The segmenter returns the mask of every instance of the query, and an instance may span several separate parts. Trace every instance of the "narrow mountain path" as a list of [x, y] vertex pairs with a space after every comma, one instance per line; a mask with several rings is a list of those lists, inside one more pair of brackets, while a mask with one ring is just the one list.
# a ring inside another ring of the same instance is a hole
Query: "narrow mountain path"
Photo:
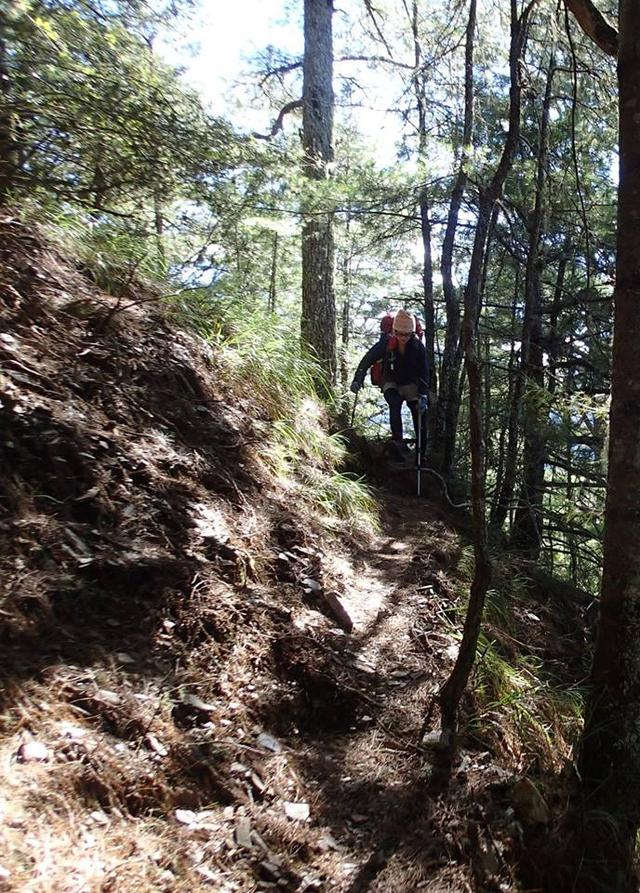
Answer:
[[[345, 593], [341, 598], [355, 624], [350, 636], [328, 629], [321, 641], [341, 670], [334, 672], [330, 696], [325, 703], [317, 691], [311, 708], [313, 718], [291, 757], [299, 776], [306, 778], [313, 822], [329, 832], [329, 853], [320, 861], [332, 880], [327, 890], [471, 890], [470, 868], [459, 862], [453, 836], [447, 837], [447, 813], [430, 790], [429, 764], [415, 740], [428, 702], [456, 658], [456, 626], [444, 613], [455, 595], [455, 563], [462, 549], [457, 536], [442, 520], [437, 507], [411, 496], [386, 497], [382, 531], [372, 542], [372, 550], [355, 555], [351, 564], [342, 556], [327, 561], [336, 570], [341, 570]], [[316, 672], [327, 671], [326, 656]]]

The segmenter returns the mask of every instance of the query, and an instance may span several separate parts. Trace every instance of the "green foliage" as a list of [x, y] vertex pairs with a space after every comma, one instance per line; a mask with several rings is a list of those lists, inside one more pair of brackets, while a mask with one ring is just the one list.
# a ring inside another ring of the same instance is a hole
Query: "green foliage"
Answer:
[[[564, 688], [558, 679], [551, 675], [535, 649], [530, 649], [528, 624], [538, 622], [530, 609], [528, 590], [531, 585], [524, 574], [510, 570], [500, 575], [486, 595], [483, 629], [479, 638], [475, 664], [470, 684], [473, 706], [469, 709], [465, 722], [467, 732], [487, 745], [499, 749], [504, 748], [512, 758], [556, 770], [568, 756], [581, 728], [583, 694], [577, 687]], [[457, 567], [459, 598], [455, 608], [461, 621], [465, 615], [469, 588], [473, 575], [473, 551], [468, 547], [462, 551]]]
[[323, 409], [314, 397], [308, 395], [296, 404], [298, 411], [273, 423], [267, 436], [264, 458], [285, 487], [294, 486], [303, 499], [320, 511], [325, 522], [332, 526], [334, 521], [341, 520], [374, 529], [378, 527], [377, 502], [363, 479], [336, 470], [346, 460], [346, 448], [341, 437], [326, 433]]
[[542, 662], [528, 654], [507, 661], [494, 641], [488, 640], [483, 634], [480, 639], [477, 660], [472, 681], [476, 710], [469, 720], [469, 732], [486, 740], [496, 735], [513, 757], [517, 752], [527, 762], [535, 762], [541, 767], [557, 770], [569, 755], [571, 747], [581, 729], [583, 700], [581, 691], [574, 689], [565, 690], [546, 677]]
[[293, 406], [297, 407], [301, 400], [313, 394], [314, 360], [303, 354], [297, 331], [286, 322], [257, 311], [243, 316], [230, 315], [237, 312], [237, 303], [230, 304], [222, 339], [218, 344], [218, 350], [236, 375], [243, 380], [257, 406], [264, 407], [273, 419], [289, 417]]
[[[164, 260], [158, 255], [157, 245], [145, 231], [134, 225], [111, 218], [88, 224], [86, 218], [70, 206], [57, 207], [40, 205], [38, 213], [40, 218], [39, 225], [53, 243], [58, 245], [62, 252], [76, 259], [77, 266], [88, 274], [102, 290], [115, 296], [120, 296], [134, 283], [154, 283], [158, 285], [165, 282]], [[35, 209], [29, 204], [27, 216], [34, 216]]]
[[182, 85], [176, 71], [159, 60], [152, 51], [153, 20], [143, 4], [87, 4], [73, 0], [63, 4], [27, 0], [11, 4], [0, 26], [0, 44], [4, 49], [4, 94], [12, 124], [11, 185], [19, 189], [40, 190], [102, 210], [145, 199], [167, 203], [176, 192], [216, 176], [224, 160], [227, 133], [223, 125], [206, 114], [197, 95]]
[[344, 473], [332, 473], [312, 496], [317, 504], [323, 508], [327, 515], [333, 514], [342, 519], [355, 522], [366, 522], [371, 529], [378, 529], [378, 507], [377, 502], [365, 482], [364, 478]]
[[362, 479], [338, 470], [346, 458], [346, 447], [340, 435], [329, 434], [326, 408], [319, 402], [314, 387], [314, 361], [302, 351], [299, 336], [287, 322], [269, 314], [242, 306], [232, 295], [222, 299], [212, 290], [190, 291], [171, 299], [172, 305], [180, 318], [211, 342], [222, 374], [231, 384], [242, 382], [243, 396], [249, 394], [249, 403], [265, 435], [260, 456], [285, 490], [292, 488], [311, 506], [319, 511], [321, 520], [332, 527], [338, 520], [374, 529], [378, 524], [376, 500]]

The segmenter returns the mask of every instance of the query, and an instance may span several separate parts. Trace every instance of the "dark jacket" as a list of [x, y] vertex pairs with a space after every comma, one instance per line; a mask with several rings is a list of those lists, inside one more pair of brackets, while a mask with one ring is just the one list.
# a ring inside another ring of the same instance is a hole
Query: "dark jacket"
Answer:
[[426, 348], [414, 334], [407, 343], [404, 354], [394, 347], [395, 339], [391, 337], [383, 337], [367, 352], [358, 365], [354, 379], [363, 383], [367, 370], [378, 360], [383, 360], [383, 382], [393, 382], [398, 385], [417, 384], [419, 395], [426, 395], [428, 391], [428, 377]]

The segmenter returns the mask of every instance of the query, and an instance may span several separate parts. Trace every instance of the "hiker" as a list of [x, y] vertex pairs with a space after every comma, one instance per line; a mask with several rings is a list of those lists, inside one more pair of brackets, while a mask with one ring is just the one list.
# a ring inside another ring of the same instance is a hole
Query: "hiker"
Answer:
[[[401, 309], [394, 315], [391, 334], [385, 334], [385, 326], [381, 325], [383, 334], [378, 342], [367, 352], [358, 365], [350, 389], [355, 394], [363, 387], [367, 369], [378, 366], [379, 371], [376, 376], [372, 369], [372, 382], [380, 386], [389, 408], [393, 459], [404, 462], [411, 454], [403, 439], [402, 404], [406, 400], [412, 415], [416, 439], [416, 461], [423, 463], [426, 450], [426, 418], [428, 383], [426, 350], [416, 333], [417, 323], [414, 316]], [[420, 418], [420, 457], [417, 449], [419, 416]]]

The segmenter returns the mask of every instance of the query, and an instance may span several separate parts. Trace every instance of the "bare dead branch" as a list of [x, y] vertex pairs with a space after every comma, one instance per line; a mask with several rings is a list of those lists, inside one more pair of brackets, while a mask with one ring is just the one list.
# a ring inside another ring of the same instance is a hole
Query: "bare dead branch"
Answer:
[[365, 7], [380, 41], [381, 41], [390, 58], [392, 54], [389, 46], [376, 19], [376, 13], [378, 12], [373, 6], [370, 0], [364, 0]]
[[255, 138], [265, 140], [270, 140], [282, 129], [284, 117], [289, 113], [297, 109], [302, 108], [303, 104], [303, 99], [297, 99], [286, 104], [282, 108], [279, 113], [277, 118], [268, 134], [262, 134], [255, 132], [252, 134]]

